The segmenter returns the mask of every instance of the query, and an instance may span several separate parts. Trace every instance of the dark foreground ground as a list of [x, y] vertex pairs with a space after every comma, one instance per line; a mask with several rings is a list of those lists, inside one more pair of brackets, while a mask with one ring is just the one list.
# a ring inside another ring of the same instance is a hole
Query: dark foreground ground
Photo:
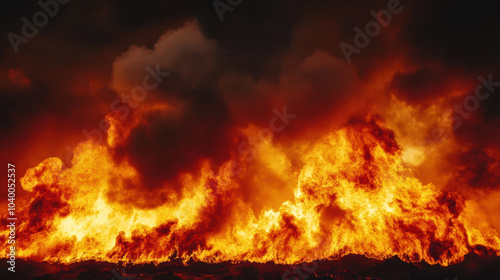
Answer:
[[334, 261], [324, 261], [295, 265], [277, 265], [273, 263], [257, 264], [248, 262], [236, 264], [225, 263], [213, 264], [194, 262], [184, 267], [180, 261], [176, 261], [156, 265], [152, 264], [140, 265], [126, 265], [90, 261], [68, 265], [62, 265], [16, 260], [16, 273], [7, 272], [6, 259], [2, 259], [2, 270], [0, 274], [0, 279], [53, 280], [67, 279], [88, 280], [170, 280], [189, 279], [254, 280], [258, 279], [269, 280], [288, 279], [292, 280], [309, 279], [364, 280], [470, 280], [493, 280], [500, 279], [500, 257], [482, 257], [470, 253], [463, 262], [448, 267], [432, 266], [425, 263], [408, 264], [395, 257], [384, 261], [374, 260], [362, 256], [350, 255]]

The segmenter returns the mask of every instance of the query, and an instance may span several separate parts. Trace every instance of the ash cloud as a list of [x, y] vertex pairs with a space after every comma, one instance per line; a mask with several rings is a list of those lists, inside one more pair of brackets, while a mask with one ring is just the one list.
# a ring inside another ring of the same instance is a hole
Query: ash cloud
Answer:
[[[244, 73], [233, 70], [226, 70], [226, 65], [231, 62], [225, 61], [227, 49], [219, 46], [218, 41], [206, 37], [196, 23], [188, 23], [184, 27], [169, 31], [162, 35], [152, 48], [133, 46], [116, 60], [113, 65], [113, 80], [112, 85], [119, 95], [130, 93], [136, 85], [141, 85], [145, 73], [144, 69], [149, 65], [160, 65], [161, 71], [167, 71], [171, 74], [162, 82], [158, 88], [150, 92], [134, 113], [142, 122], [133, 128], [126, 141], [114, 149], [117, 161], [127, 158], [142, 176], [142, 185], [152, 189], [162, 188], [165, 184], [174, 186], [173, 180], [180, 172], [194, 170], [200, 160], [208, 158], [217, 166], [228, 160], [238, 144], [233, 142], [238, 130], [252, 124], [267, 128], [274, 109], [282, 111], [285, 106], [289, 112], [301, 116], [299, 123], [292, 125], [297, 133], [309, 126], [311, 122], [330, 117], [332, 111], [341, 112], [355, 93], [357, 75], [354, 69], [341, 60], [325, 52], [315, 52], [302, 60], [286, 53], [287, 59], [299, 60], [297, 64], [287, 68], [283, 68], [276, 81], [269, 77], [254, 78], [251, 73]], [[148, 111], [147, 107], [155, 104], [167, 104], [169, 108], [162, 112]], [[175, 187], [171, 187], [173, 191], [181, 191]]]

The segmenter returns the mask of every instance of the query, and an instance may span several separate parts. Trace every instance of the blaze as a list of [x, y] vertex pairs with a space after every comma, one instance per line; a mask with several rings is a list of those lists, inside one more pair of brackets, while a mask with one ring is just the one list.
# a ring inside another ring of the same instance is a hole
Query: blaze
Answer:
[[[298, 140], [286, 144], [266, 139], [257, 140], [253, 155], [234, 152], [232, 158], [217, 166], [208, 158], [200, 160], [198, 169], [179, 173], [175, 181], [165, 183], [166, 187], [160, 190], [143, 189], [147, 194], [137, 195], [133, 186], [141, 183], [138, 172], [126, 157], [120, 161], [114, 159], [110, 147], [117, 145], [130, 130], [111, 115], [107, 143], [101, 145], [91, 142], [82, 143], [76, 147], [71, 167], [66, 167], [59, 158], [49, 158], [27, 171], [21, 182], [24, 189], [32, 194], [31, 202], [19, 212], [21, 222], [18, 232], [18, 256], [25, 259], [63, 263], [72, 263], [86, 260], [121, 261], [136, 263], [163, 262], [177, 258], [210, 262], [232, 261], [272, 262], [287, 264], [320, 259], [334, 259], [349, 254], [359, 254], [378, 259], [396, 256], [408, 262], [426, 261], [431, 264], [447, 265], [461, 261], [471, 251], [500, 254], [500, 234], [487, 223], [478, 206], [458, 193], [445, 191], [430, 183], [425, 184], [415, 176], [414, 161], [408, 161], [408, 155], [423, 153], [420, 148], [411, 147], [407, 149], [396, 141], [395, 133], [375, 114], [361, 120], [353, 120], [340, 129], [332, 130], [316, 140]], [[249, 200], [244, 185], [250, 185], [251, 190], [267, 194], [257, 207]], [[247, 137], [255, 136], [257, 129], [249, 128], [242, 132]], [[171, 191], [169, 184], [181, 185], [179, 192]], [[0, 240], [6, 244], [8, 232], [3, 230]], [[163, 201], [149, 206], [148, 198]]]

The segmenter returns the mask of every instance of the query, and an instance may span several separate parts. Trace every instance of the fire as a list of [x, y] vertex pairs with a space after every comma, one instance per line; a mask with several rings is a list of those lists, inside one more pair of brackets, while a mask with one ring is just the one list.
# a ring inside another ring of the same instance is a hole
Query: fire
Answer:
[[[201, 159], [198, 170], [180, 173], [175, 182], [165, 182], [166, 188], [137, 196], [130, 186], [140, 184], [139, 174], [125, 157], [121, 162], [114, 159], [110, 147], [117, 145], [129, 129], [111, 116], [107, 144], [82, 143], [75, 149], [71, 167], [65, 167], [59, 158], [49, 158], [27, 172], [21, 180], [22, 187], [33, 195], [29, 205], [20, 211], [21, 224], [18, 233], [18, 256], [25, 259], [63, 263], [70, 263], [87, 260], [120, 261], [139, 263], [168, 261], [174, 258], [212, 262], [232, 261], [272, 262], [288, 264], [319, 259], [333, 259], [349, 254], [359, 254], [378, 259], [388, 258], [395, 255], [408, 262], [426, 261], [431, 264], [447, 265], [461, 261], [466, 254], [473, 251], [485, 251], [498, 255], [500, 251], [500, 234], [489, 225], [477, 206], [457, 193], [443, 191], [432, 184], [425, 184], [416, 178], [412, 166], [419, 161], [408, 161], [412, 154], [422, 156], [421, 148], [406, 150], [396, 141], [394, 134], [379, 117], [372, 115], [364, 120], [354, 120], [341, 129], [330, 131], [314, 142], [302, 140], [287, 144], [278, 144], [269, 139], [256, 142], [254, 160], [248, 160], [250, 155], [234, 153], [233, 158], [216, 167], [209, 159]], [[245, 196], [242, 184], [250, 184], [255, 191], [267, 192], [261, 207], [253, 207]], [[171, 191], [167, 184], [181, 185], [180, 192]], [[256, 132], [251, 128], [243, 132], [249, 138]], [[3, 231], [0, 240], [5, 243], [9, 232]], [[162, 201], [151, 204], [147, 201]]]

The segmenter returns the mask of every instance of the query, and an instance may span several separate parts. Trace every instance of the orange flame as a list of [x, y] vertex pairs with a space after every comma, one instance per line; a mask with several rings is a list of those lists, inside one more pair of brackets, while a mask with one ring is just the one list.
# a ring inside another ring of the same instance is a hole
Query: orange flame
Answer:
[[[404, 152], [391, 131], [375, 116], [364, 121], [352, 122], [344, 128], [328, 133], [313, 143], [298, 141], [287, 146], [263, 140], [257, 143], [254, 167], [246, 159], [247, 155], [238, 155], [215, 169], [209, 159], [201, 160], [199, 171], [180, 174], [176, 183], [182, 185], [182, 193], [169, 192], [168, 188], [138, 197], [127, 186], [138, 183], [139, 174], [126, 159], [118, 163], [114, 161], [108, 147], [116, 144], [125, 129], [109, 115], [112, 126], [109, 131], [107, 147], [86, 141], [75, 149], [72, 167], [64, 168], [60, 158], [48, 158], [36, 167], [29, 169], [21, 180], [22, 187], [33, 194], [31, 201], [20, 213], [21, 224], [18, 230], [18, 256], [25, 259], [63, 263], [71, 263], [85, 260], [122, 261], [137, 263], [162, 262], [177, 258], [214, 262], [231, 261], [273, 262], [288, 264], [319, 259], [334, 259], [351, 253], [381, 259], [396, 255], [408, 262], [426, 261], [431, 264], [447, 265], [461, 261], [466, 253], [476, 250], [485, 250], [494, 254], [500, 254], [500, 235], [485, 220], [475, 205], [465, 200], [457, 193], [442, 191], [432, 184], [424, 184], [415, 177], [412, 169], [404, 163]], [[279, 194], [271, 192], [260, 211], [251, 206], [243, 193], [240, 178], [250, 174], [254, 191], [281, 190], [288, 199], [280, 199]], [[157, 205], [148, 205], [148, 196], [168, 201]], [[3, 230], [0, 239], [5, 244], [9, 233]], [[235, 173], [235, 162], [243, 169]], [[126, 202], [136, 199], [134, 206]]]

